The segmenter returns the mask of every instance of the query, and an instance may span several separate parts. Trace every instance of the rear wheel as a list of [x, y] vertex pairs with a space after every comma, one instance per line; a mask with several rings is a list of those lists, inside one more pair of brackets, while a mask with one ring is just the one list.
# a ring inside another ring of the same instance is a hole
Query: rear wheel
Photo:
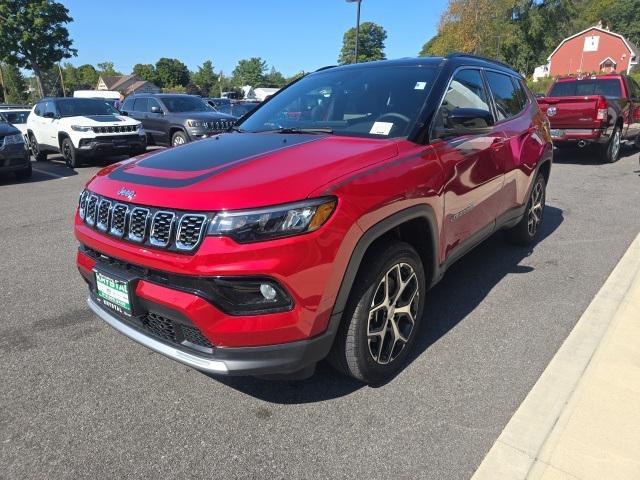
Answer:
[[188, 142], [188, 139], [185, 133], [181, 131], [178, 131], [173, 134], [172, 139], [172, 146], [179, 146], [184, 144]]
[[391, 378], [405, 364], [416, 337], [423, 313], [426, 284], [423, 266], [419, 255], [410, 245], [397, 241], [389, 241], [375, 247], [363, 261], [363, 267], [356, 278], [344, 316], [329, 357], [330, 362], [340, 371], [366, 383], [380, 383]]
[[507, 237], [512, 244], [524, 246], [529, 245], [535, 241], [539, 233], [543, 218], [546, 196], [546, 182], [544, 176], [539, 174], [535, 179], [525, 213], [520, 221], [513, 227], [507, 231]]
[[601, 147], [600, 158], [603, 163], [612, 163], [616, 162], [619, 158], [622, 137], [620, 127], [615, 127], [615, 128], [607, 144], [606, 144]]
[[38, 161], [47, 161], [47, 153], [42, 150], [37, 141], [33, 133], [30, 133], [28, 139], [29, 137], [29, 147], [34, 158]]
[[80, 155], [69, 137], [65, 137], [62, 142], [61, 147], [62, 154], [65, 161], [68, 167], [73, 168], [78, 168], [81, 164]]

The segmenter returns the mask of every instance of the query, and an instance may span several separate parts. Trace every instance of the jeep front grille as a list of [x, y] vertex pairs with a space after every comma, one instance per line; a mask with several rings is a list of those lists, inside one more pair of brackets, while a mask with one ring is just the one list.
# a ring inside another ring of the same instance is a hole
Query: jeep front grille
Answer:
[[112, 236], [143, 245], [183, 253], [194, 252], [201, 242], [208, 224], [209, 216], [205, 214], [144, 207], [138, 205], [114, 201], [108, 198], [102, 197], [85, 190], [81, 195], [79, 201], [79, 215], [86, 225]]
[[129, 133], [137, 131], [138, 125], [125, 125], [123, 126], [100, 126], [92, 127], [92, 129], [95, 133], [99, 133], [103, 134], [108, 133]]

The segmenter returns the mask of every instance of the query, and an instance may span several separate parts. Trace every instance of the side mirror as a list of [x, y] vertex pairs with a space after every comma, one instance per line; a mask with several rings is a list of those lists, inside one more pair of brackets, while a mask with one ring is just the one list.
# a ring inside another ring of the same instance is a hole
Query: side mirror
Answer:
[[482, 109], [470, 108], [457, 108], [449, 112], [446, 121], [446, 128], [459, 131], [462, 130], [477, 131], [488, 129], [493, 126], [494, 122], [491, 112]]
[[124, 111], [120, 111], [120, 114], [124, 116], [129, 116], [128, 112]]
[[153, 113], [162, 114], [164, 113], [162, 109], [160, 107], [156, 106], [152, 106], [150, 112]]
[[44, 118], [48, 118], [52, 119], [56, 118], [56, 116], [54, 112], [45, 112], [43, 115]]

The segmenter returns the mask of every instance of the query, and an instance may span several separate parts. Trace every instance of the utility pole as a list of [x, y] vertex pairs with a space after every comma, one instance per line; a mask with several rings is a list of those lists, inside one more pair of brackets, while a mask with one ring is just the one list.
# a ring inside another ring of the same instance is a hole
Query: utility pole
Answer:
[[2, 90], [3, 102], [3, 103], [7, 103], [6, 98], [6, 92], [4, 79], [3, 72], [2, 64], [0, 62], [0, 82]]
[[63, 75], [60, 64], [58, 61], [58, 66], [61, 84], [62, 89], [63, 93], [63, 97], [66, 97], [66, 91], [64, 82]]
[[361, 1], [363, 0], [345, 0], [349, 3], [357, 3], [357, 11], [356, 32], [355, 55], [355, 62], [353, 63], [358, 63], [359, 43], [360, 16], [361, 12]]

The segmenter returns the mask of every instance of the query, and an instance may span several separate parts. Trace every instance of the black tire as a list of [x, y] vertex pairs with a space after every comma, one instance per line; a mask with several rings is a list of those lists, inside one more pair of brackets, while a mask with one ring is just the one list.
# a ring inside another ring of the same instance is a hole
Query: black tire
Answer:
[[187, 136], [184, 132], [180, 131], [176, 131], [172, 136], [171, 142], [171, 146], [176, 147], [174, 146], [179, 146], [189, 142], [189, 140]]
[[25, 168], [21, 170], [14, 172], [16, 177], [16, 178], [21, 180], [30, 178], [32, 175], [32, 167], [30, 159], [29, 161], [29, 165]]
[[640, 135], [639, 133], [635, 140], [635, 142], [634, 144], [636, 148], [640, 149]]
[[[352, 288], [347, 306], [329, 357], [330, 363], [339, 371], [368, 384], [378, 384], [389, 380], [405, 365], [407, 357], [415, 341], [423, 313], [426, 282], [422, 261], [413, 247], [401, 241], [386, 241], [376, 246], [366, 255]], [[384, 306], [388, 297], [396, 297], [391, 309]], [[409, 312], [395, 313], [398, 308], [406, 308]], [[385, 281], [389, 291], [385, 296]], [[405, 282], [403, 289], [398, 287]]]
[[70, 138], [66, 137], [62, 140], [61, 147], [61, 152], [66, 163], [68, 167], [74, 169], [81, 166], [81, 158], [80, 154], [74, 146]]
[[544, 216], [544, 211], [546, 196], [546, 182], [544, 176], [539, 174], [534, 181], [525, 212], [521, 220], [513, 227], [507, 231], [507, 238], [513, 245], [526, 246], [535, 242], [539, 234]]
[[33, 133], [29, 133], [29, 147], [32, 154], [36, 161], [44, 161], [48, 160], [47, 153], [44, 151], [42, 151]]
[[616, 126], [613, 131], [609, 140], [606, 144], [601, 146], [600, 155], [600, 160], [604, 163], [615, 163], [619, 158], [621, 147], [622, 136], [620, 128]]

